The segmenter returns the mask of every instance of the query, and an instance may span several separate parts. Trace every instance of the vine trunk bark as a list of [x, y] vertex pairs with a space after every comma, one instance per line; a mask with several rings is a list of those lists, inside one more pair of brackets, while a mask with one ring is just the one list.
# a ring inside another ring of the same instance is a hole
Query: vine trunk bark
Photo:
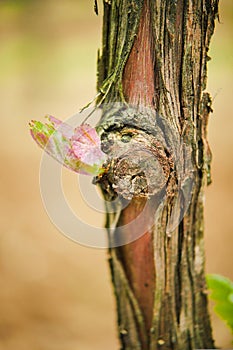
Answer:
[[[145, 0], [104, 0], [103, 38], [102, 49], [98, 62], [98, 89], [100, 93], [99, 102], [111, 103], [118, 102], [146, 106], [154, 110], [172, 125], [175, 131], [173, 137], [181, 136], [190, 147], [193, 167], [194, 182], [190, 204], [183, 218], [171, 234], [167, 233], [167, 218], [169, 214], [169, 202], [165, 203], [162, 211], [155, 217], [155, 197], [150, 198], [134, 196], [129, 205], [117, 214], [107, 213], [107, 228], [118, 217], [116, 227], [127, 235], [133, 234], [125, 226], [140, 214], [145, 205], [146, 200], [149, 204], [143, 214], [142, 225], [147, 228], [144, 235], [135, 241], [125, 245], [109, 249], [111, 274], [117, 303], [118, 331], [122, 349], [126, 350], [141, 349], [145, 350], [166, 349], [201, 349], [214, 348], [208, 311], [204, 265], [204, 253], [203, 192], [205, 184], [211, 183], [210, 174], [211, 154], [207, 139], [207, 127], [209, 114], [211, 110], [211, 98], [206, 91], [206, 68], [210, 40], [214, 30], [214, 22], [218, 13], [218, 0], [179, 0], [175, 1]], [[126, 121], [122, 120], [123, 127]], [[100, 123], [105, 123], [103, 118]]]

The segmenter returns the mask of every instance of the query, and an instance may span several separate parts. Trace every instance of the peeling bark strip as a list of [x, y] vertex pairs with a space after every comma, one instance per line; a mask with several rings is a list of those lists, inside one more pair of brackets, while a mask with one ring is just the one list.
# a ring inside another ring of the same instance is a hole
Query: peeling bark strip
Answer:
[[[130, 286], [140, 308], [145, 325], [143, 325], [145, 329], [145, 336], [142, 331], [139, 326], [137, 326], [142, 338], [141, 347], [147, 349], [149, 344], [149, 339], [150, 329], [152, 325], [154, 296], [155, 282], [155, 271], [153, 253], [153, 232], [147, 231], [141, 238], [131, 243], [118, 248], [116, 251], [118, 258], [121, 262], [127, 277]], [[135, 106], [140, 105], [144, 105], [149, 107], [153, 107], [154, 93], [154, 67], [152, 47], [152, 37], [149, 6], [148, 0], [146, 0], [142, 10], [137, 36], [134, 41], [132, 48], [124, 69], [122, 78], [123, 88], [123, 93], [127, 102]], [[122, 211], [119, 220], [119, 224], [123, 226], [131, 219], [131, 212], [135, 213], [134, 203]], [[143, 214], [149, 222], [154, 216], [152, 207], [150, 212]], [[145, 200], [143, 198], [133, 199], [140, 202]], [[135, 217], [139, 214], [136, 211]]]
[[134, 41], [133, 46], [125, 66], [122, 79], [123, 85], [123, 93], [127, 101], [134, 106], [141, 104], [150, 107], [154, 107], [154, 98], [155, 94], [154, 81], [154, 64], [153, 45], [150, 13], [149, 0], [145, 0], [141, 16], [137, 35]]
[[[149, 350], [214, 348], [207, 306], [204, 264], [203, 229], [203, 190], [206, 183], [210, 183], [210, 167], [211, 155], [207, 140], [207, 122], [211, 107], [211, 99], [208, 93], [204, 91], [206, 87], [206, 67], [209, 44], [214, 28], [214, 21], [218, 12], [218, 0], [180, 0], [174, 1], [144, 0], [104, 0], [103, 38], [102, 53], [98, 61], [98, 90], [103, 94], [99, 99], [108, 102], [129, 102], [135, 105], [142, 104], [153, 108], [173, 126], [173, 138], [181, 134], [191, 148], [195, 178], [192, 199], [189, 209], [179, 226], [170, 235], [166, 234], [167, 219], [169, 204], [165, 205], [157, 220], [154, 219], [155, 204], [153, 196], [150, 201], [141, 224], [153, 222], [152, 229], [147, 230], [146, 234], [136, 241], [118, 248], [110, 249], [110, 266], [117, 304], [118, 318], [118, 330], [123, 350], [144, 349]], [[125, 230], [122, 225], [130, 221], [138, 215], [144, 207], [145, 198], [135, 196], [128, 207], [124, 208], [119, 215], [118, 228]], [[107, 227], [115, 219], [116, 215], [108, 214]], [[107, 116], [109, 125], [114, 123], [114, 116]], [[143, 131], [145, 122], [142, 117], [141, 126]], [[106, 125], [106, 115], [101, 122]], [[121, 120], [122, 131], [124, 127], [124, 120]], [[125, 234], [132, 235], [126, 230]]]

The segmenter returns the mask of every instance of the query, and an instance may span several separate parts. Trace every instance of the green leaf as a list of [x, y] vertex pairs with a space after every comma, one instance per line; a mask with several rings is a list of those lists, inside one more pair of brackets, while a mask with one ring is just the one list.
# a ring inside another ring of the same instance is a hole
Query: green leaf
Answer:
[[207, 283], [208, 287], [211, 291], [210, 297], [215, 303], [214, 311], [225, 321], [230, 328], [233, 335], [233, 282], [229, 279], [223, 276], [215, 274], [210, 274], [208, 275], [207, 276]]

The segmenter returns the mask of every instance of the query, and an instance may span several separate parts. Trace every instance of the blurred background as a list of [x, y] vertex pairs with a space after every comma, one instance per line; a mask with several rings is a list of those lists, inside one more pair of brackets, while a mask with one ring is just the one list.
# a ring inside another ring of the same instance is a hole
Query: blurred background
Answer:
[[[28, 130], [28, 120], [33, 119], [41, 120], [44, 115], [51, 114], [61, 119], [71, 116], [92, 99], [96, 92], [96, 59], [101, 40], [101, 14], [97, 17], [93, 10], [93, 1], [81, 0], [57, 1], [53, 0], [41, 1], [0, 1], [0, 83], [1, 139], [0, 226], [0, 350], [65, 350], [119, 349], [115, 326], [115, 307], [108, 268], [106, 251], [81, 246], [64, 237], [51, 223], [42, 204], [39, 186], [39, 169], [42, 151], [31, 140]], [[213, 155], [212, 171], [213, 183], [206, 191], [205, 227], [206, 269], [208, 273], [218, 273], [233, 279], [232, 259], [233, 229], [232, 213], [233, 173], [232, 151], [233, 145], [232, 93], [233, 67], [233, 47], [232, 40], [233, 18], [233, 0], [220, 0], [220, 23], [216, 23], [216, 30], [212, 40], [210, 54], [212, 58], [208, 65], [208, 91], [212, 93], [214, 110], [209, 123], [209, 139]], [[231, 333], [216, 316], [212, 315], [216, 345], [226, 349], [231, 347]], [[75, 189], [74, 175], [66, 171], [64, 177], [64, 188], [72, 205], [80, 201]], [[103, 224], [103, 218], [98, 216], [99, 226]]]

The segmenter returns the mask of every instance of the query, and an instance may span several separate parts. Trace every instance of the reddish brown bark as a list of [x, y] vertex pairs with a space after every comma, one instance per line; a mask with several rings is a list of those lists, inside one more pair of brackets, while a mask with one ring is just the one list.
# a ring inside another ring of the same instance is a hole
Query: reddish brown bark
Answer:
[[137, 105], [141, 104], [147, 107], [152, 107], [154, 104], [153, 100], [154, 100], [155, 91], [154, 86], [154, 70], [153, 47], [149, 3], [149, 1], [147, 0], [144, 4], [141, 17], [139, 26], [139, 30], [127, 62], [124, 70], [123, 79], [123, 89], [124, 95], [126, 99], [129, 103], [133, 105]]
[[[121, 227], [121, 231], [124, 230], [124, 226], [131, 222], [132, 233], [136, 231], [145, 232], [143, 236], [131, 243], [117, 248], [117, 253], [124, 269], [132, 289], [140, 307], [143, 316], [145, 321], [146, 329], [148, 333], [151, 327], [153, 312], [155, 281], [155, 273], [153, 257], [153, 245], [152, 240], [153, 240], [151, 227], [153, 227], [153, 222], [155, 210], [155, 204], [153, 200], [148, 203], [145, 210], [145, 204], [148, 199], [139, 198], [135, 197], [126, 208], [122, 210], [121, 215], [119, 219], [118, 226]], [[139, 223], [133, 220], [141, 213], [143, 209], [144, 211]], [[125, 234], [129, 235], [127, 228]]]
[[[149, 2], [145, 1], [140, 22], [138, 34], [127, 62], [125, 68], [123, 76], [123, 91], [127, 101], [133, 105], [141, 105], [149, 107], [153, 107], [154, 91], [154, 67], [152, 49], [152, 38], [150, 24]], [[133, 291], [137, 299], [145, 321], [146, 329], [148, 334], [152, 323], [155, 283], [155, 274], [153, 248], [153, 237], [150, 229], [139, 239], [129, 244], [118, 248], [118, 254], [127, 275]], [[144, 208], [145, 202], [143, 198], [134, 198], [128, 207], [123, 210], [119, 221], [119, 225], [125, 225], [137, 217]], [[151, 228], [154, 218], [154, 206], [152, 202], [148, 206], [147, 212], [142, 215], [143, 222], [140, 223], [145, 229], [146, 225]]]

